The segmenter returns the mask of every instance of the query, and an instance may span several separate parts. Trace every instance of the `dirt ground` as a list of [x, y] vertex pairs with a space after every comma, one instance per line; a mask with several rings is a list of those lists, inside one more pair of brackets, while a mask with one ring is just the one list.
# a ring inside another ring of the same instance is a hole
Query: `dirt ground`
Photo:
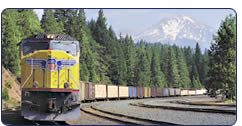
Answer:
[[7, 88], [8, 90], [9, 99], [10, 100], [6, 101], [2, 99], [2, 110], [8, 109], [11, 108], [15, 108], [20, 106], [21, 94], [20, 88], [20, 84], [17, 80], [17, 77], [10, 72], [4, 68], [2, 66], [2, 92], [4, 88]]
[[123, 123], [109, 120], [108, 119], [104, 119], [100, 117], [95, 116], [81, 111], [81, 117], [79, 119], [72, 121], [67, 121], [65, 122], [71, 125], [124, 125]]

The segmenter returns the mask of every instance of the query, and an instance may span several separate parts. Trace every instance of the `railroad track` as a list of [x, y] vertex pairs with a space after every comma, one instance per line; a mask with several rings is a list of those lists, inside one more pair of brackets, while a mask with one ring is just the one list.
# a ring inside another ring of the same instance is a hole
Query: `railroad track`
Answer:
[[69, 124], [65, 123], [65, 121], [30, 121], [35, 125], [67, 125]]
[[161, 106], [157, 105], [150, 105], [142, 103], [130, 103], [130, 105], [142, 107], [151, 108], [155, 108], [168, 109], [173, 110], [188, 111], [200, 112], [215, 113], [230, 114], [236, 115], [236, 110], [228, 110], [224, 109], [208, 108], [198, 108], [198, 107], [196, 108], [192, 107], [188, 108], [184, 107], [177, 107], [171, 106], [159, 105]]
[[109, 112], [98, 109], [92, 106], [91, 107], [81, 108], [81, 110], [87, 113], [103, 118], [108, 119], [113, 121], [117, 121], [125, 124], [144, 125], [180, 125], [178, 124], [177, 124], [166, 122], [159, 121], [147, 119], [139, 118], [125, 115]]

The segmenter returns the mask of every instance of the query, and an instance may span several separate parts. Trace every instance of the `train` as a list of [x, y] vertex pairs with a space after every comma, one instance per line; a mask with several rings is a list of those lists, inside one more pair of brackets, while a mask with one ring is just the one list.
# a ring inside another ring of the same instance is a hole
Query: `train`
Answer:
[[79, 41], [65, 34], [36, 34], [38, 35], [33, 35], [23, 40], [18, 44], [19, 48], [21, 63], [21, 114], [25, 119], [43, 121], [59, 121], [74, 120], [80, 117], [80, 103], [88, 101], [93, 101], [101, 99], [109, 100], [110, 99], [135, 98], [167, 97], [172, 96], [203, 95], [206, 91], [205, 89], [163, 88], [155, 87], [151, 88], [147, 87], [123, 86], [119, 85], [110, 85], [80, 81], [79, 65], [80, 49]]
[[98, 83], [94, 83], [82, 81], [80, 81], [81, 85], [81, 88], [82, 92], [80, 98], [81, 96], [81, 101], [84, 102], [100, 100], [122, 99], [149, 98], [164, 97], [183, 96], [189, 96], [202, 95], [206, 93], [208, 91], [205, 89], [185, 88], [171, 88], [151, 87], [153, 88], [147, 87], [125, 86], [119, 85], [102, 84]]
[[25, 119], [32, 120], [70, 120], [77, 119], [80, 115], [80, 101], [81, 103], [80, 94], [81, 94], [79, 76], [79, 65], [80, 49], [79, 42], [73, 38], [67, 35], [61, 34], [38, 34], [29, 37], [21, 41], [19, 44], [21, 64], [21, 114]]

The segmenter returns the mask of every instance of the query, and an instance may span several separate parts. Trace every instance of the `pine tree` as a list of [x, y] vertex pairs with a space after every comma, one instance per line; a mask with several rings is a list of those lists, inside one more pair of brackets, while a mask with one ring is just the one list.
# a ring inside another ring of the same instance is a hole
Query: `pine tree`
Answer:
[[200, 75], [201, 84], [204, 86], [206, 82], [207, 78], [208, 68], [208, 64], [209, 60], [208, 55], [208, 51], [206, 48], [205, 51], [203, 55], [202, 54], [201, 67], [201, 77]]
[[152, 86], [157, 87], [166, 87], [164, 86], [168, 83], [166, 81], [163, 73], [160, 69], [159, 50], [158, 45], [154, 45], [152, 52], [151, 70], [151, 82]]
[[199, 78], [202, 76], [201, 73], [202, 75], [201, 70], [202, 72], [201, 65], [201, 60], [202, 56], [200, 47], [197, 41], [196, 45], [194, 57], [196, 67], [198, 75], [195, 76], [198, 76]]
[[[169, 58], [168, 53], [169, 50], [168, 45], [163, 45], [161, 46], [160, 57], [161, 57], [160, 60], [160, 66], [161, 70], [164, 74], [166, 81], [169, 82], [167, 81], [168, 77], [168, 56]], [[166, 85], [167, 87], [169, 86], [167, 85]]]
[[119, 42], [122, 48], [123, 48], [123, 52], [125, 59], [127, 70], [127, 76], [126, 74], [127, 80], [127, 84], [130, 86], [135, 86], [136, 82], [135, 81], [135, 70], [136, 54], [136, 48], [133, 41], [131, 36], [126, 35], [124, 39], [120, 34], [120, 37]]
[[139, 47], [137, 51], [137, 57], [138, 61], [137, 59], [136, 70], [136, 81], [138, 86], [149, 86], [150, 80], [150, 65], [148, 60], [149, 60], [146, 52], [145, 51], [145, 45], [143, 40], [141, 40], [140, 43]]
[[179, 84], [179, 88], [188, 88], [191, 84], [190, 85], [191, 81], [189, 77], [189, 74], [187, 66], [185, 62], [185, 60], [182, 50], [179, 48], [177, 48], [177, 60], [178, 72], [180, 77]]
[[221, 25], [217, 33], [217, 36], [214, 36], [214, 42], [211, 44], [209, 52], [209, 63], [208, 82], [207, 88], [210, 88], [215, 91], [217, 89], [222, 89], [226, 91], [226, 96], [229, 98], [235, 98], [236, 90], [236, 38], [236, 19], [234, 16], [230, 15], [225, 18], [225, 19], [221, 24]]
[[[192, 67], [192, 65], [194, 61], [193, 57], [194, 53], [190, 46], [189, 46], [186, 48], [185, 46], [184, 50], [184, 54], [186, 61], [186, 62], [188, 69], [189, 73], [191, 73]], [[191, 77], [190, 79], [192, 79]]]
[[198, 89], [202, 88], [202, 85], [201, 85], [198, 75], [197, 77], [193, 76], [192, 85], [191, 89], [192, 88], [194, 88]]
[[80, 63], [80, 78], [83, 82], [84, 81], [88, 82], [89, 80], [89, 75], [90, 77], [88, 69], [85, 63]]
[[8, 9], [3, 12], [2, 29], [2, 48], [3, 46], [2, 61], [3, 65], [8, 69], [19, 76], [20, 76], [20, 65], [19, 52], [19, 48], [17, 45], [20, 41], [21, 40], [34, 34], [37, 34], [43, 31], [40, 26], [40, 23], [37, 16], [32, 9]]
[[19, 76], [20, 76], [20, 65], [19, 54], [19, 50], [17, 44], [21, 39], [21, 33], [19, 30], [19, 26], [17, 26], [16, 21], [18, 17], [18, 12], [14, 9], [6, 9], [2, 14], [2, 55], [1, 53], [2, 59], [2, 64], [3, 66]]
[[179, 87], [179, 79], [180, 79], [178, 71], [176, 57], [173, 47], [169, 47], [168, 54], [168, 67], [167, 71], [168, 69], [167, 74], [168, 72], [167, 79], [168, 87]]
[[36, 34], [41, 33], [44, 31], [41, 29], [40, 22], [37, 15], [36, 15], [32, 9], [18, 9], [18, 14], [19, 16], [17, 21], [17, 25], [20, 26], [20, 30], [21, 32], [22, 38], [26, 38], [30, 36]]
[[45, 33], [53, 33], [51, 34], [63, 33], [64, 31], [64, 26], [62, 22], [60, 21], [61, 22], [57, 22], [54, 16], [53, 10], [51, 9], [44, 9], [44, 14], [42, 16], [41, 22], [41, 26]]
[[[111, 57], [112, 47], [112, 39], [110, 38], [108, 28], [107, 30], [106, 18], [105, 18], [102, 10], [99, 10], [99, 15], [97, 20], [95, 24], [92, 25], [96, 26], [91, 28], [92, 35], [95, 41], [99, 44], [100, 44], [101, 48], [99, 48], [98, 52], [100, 55], [99, 59], [98, 57], [100, 72], [99, 70], [100, 76], [100, 80], [103, 82], [107, 83], [111, 83], [111, 82], [108, 76], [110, 76], [110, 65], [112, 61]], [[92, 23], [94, 23], [93, 21]], [[93, 29], [94, 28], [96, 29]]]

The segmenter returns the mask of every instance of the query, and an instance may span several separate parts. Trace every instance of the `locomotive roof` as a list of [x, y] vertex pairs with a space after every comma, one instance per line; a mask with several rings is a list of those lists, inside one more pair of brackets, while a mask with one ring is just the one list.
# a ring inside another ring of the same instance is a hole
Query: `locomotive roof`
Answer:
[[[41, 34], [33, 35], [23, 40], [54, 40], [69, 41], [77, 41], [77, 40], [73, 38], [68, 35], [62, 34], [42, 34], [44, 33]], [[53, 38], [47, 38], [48, 35], [53, 35]]]

